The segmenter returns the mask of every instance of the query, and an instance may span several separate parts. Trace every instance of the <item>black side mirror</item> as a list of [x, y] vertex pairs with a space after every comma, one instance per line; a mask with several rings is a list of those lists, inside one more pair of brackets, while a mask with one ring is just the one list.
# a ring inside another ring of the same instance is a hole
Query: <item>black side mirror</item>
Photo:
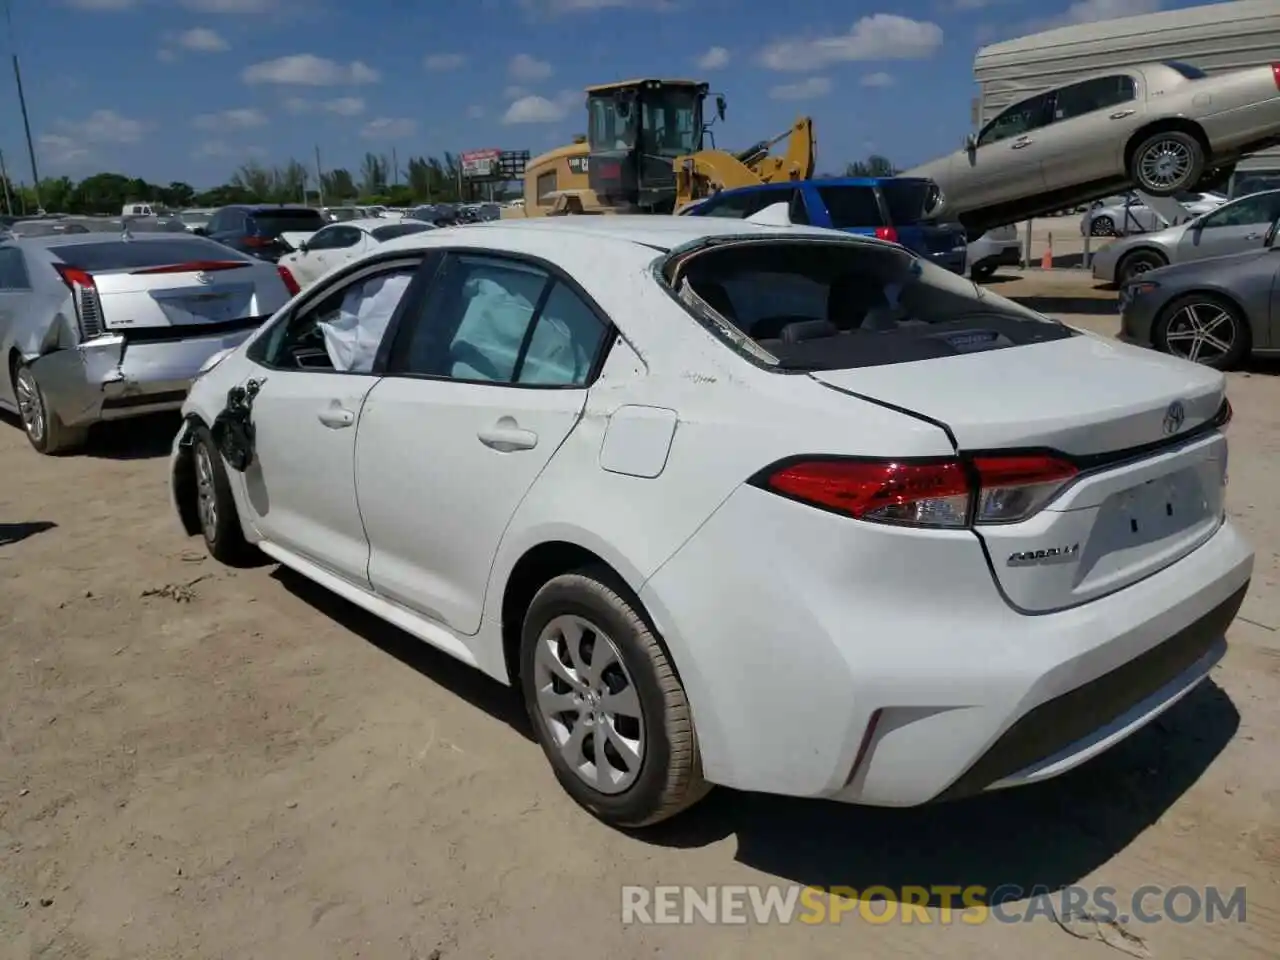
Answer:
[[207, 228], [202, 226], [194, 229], [193, 233], [199, 236], [206, 237], [210, 234]]
[[309, 252], [310, 248], [308, 242], [302, 241], [297, 247], [298, 252], [305, 253]]
[[971, 133], [966, 136], [963, 143], [963, 149], [971, 153], [977, 150], [977, 136]]
[[717, 95], [716, 100], [716, 105], [717, 115], [720, 120], [724, 122], [726, 111], [726, 98], [722, 95]]

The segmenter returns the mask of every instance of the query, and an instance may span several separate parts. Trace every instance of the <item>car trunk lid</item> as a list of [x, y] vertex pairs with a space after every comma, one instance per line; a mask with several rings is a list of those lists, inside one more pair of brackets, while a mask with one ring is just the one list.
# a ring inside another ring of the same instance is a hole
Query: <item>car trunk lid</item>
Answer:
[[101, 301], [103, 321], [107, 329], [220, 325], [237, 319], [258, 316], [256, 280], [259, 274], [248, 261], [229, 260], [190, 263], [133, 271], [99, 272], [93, 275]]
[[1042, 509], [1017, 522], [975, 524], [1000, 588], [1013, 607], [1032, 613], [1072, 607], [1135, 582], [1177, 561], [1206, 540], [1221, 525], [1227, 458], [1225, 436], [1216, 428], [1225, 418], [1225, 378], [1217, 371], [1087, 336], [1077, 336], [1045, 343], [901, 364], [809, 373], [812, 378], [832, 388], [915, 415], [946, 430], [960, 455], [970, 462], [1017, 453], [1052, 454], [1072, 463], [1076, 472]]

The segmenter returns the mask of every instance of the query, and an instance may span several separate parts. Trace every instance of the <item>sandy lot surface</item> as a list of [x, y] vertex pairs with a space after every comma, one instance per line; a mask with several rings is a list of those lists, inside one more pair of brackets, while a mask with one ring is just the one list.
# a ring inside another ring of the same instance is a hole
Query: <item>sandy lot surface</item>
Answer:
[[[0, 424], [0, 908], [0, 958], [255, 958], [816, 957], [1104, 958], [1110, 956], [1244, 960], [1280, 956], [1280, 513], [1275, 508], [1280, 462], [1280, 377], [1272, 367], [1234, 375], [1230, 511], [1257, 548], [1257, 570], [1228, 655], [1212, 680], [1154, 725], [1082, 770], [1047, 785], [926, 810], [886, 811], [718, 792], [683, 819], [636, 838], [605, 829], [563, 796], [526, 729], [514, 695], [275, 567], [233, 572], [206, 558], [201, 542], [184, 538], [167, 504], [165, 451], [170, 424], [106, 433], [86, 456], [53, 460], [33, 455], [14, 424]], [[620, 918], [624, 884], [770, 884], [844, 885], [1112, 886], [1120, 901], [1145, 884], [1247, 887], [1245, 923], [1128, 923], [1124, 931], [1083, 922], [951, 923], [871, 924], [853, 912], [841, 924], [623, 926]], [[1080, 284], [1047, 278], [1036, 296], [1065, 297]], [[1106, 331], [1115, 321], [1104, 301], [1081, 322]], [[1002, 293], [1034, 293], [1023, 280], [1005, 283]]]

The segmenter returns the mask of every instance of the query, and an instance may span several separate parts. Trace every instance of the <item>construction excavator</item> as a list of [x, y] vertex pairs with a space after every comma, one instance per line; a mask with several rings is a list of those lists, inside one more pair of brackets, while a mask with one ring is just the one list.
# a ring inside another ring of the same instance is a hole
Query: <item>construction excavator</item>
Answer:
[[[714, 94], [715, 118], [704, 119], [704, 107], [711, 91], [706, 83], [689, 80], [637, 79], [587, 88], [588, 134], [574, 143], [545, 153], [526, 164], [524, 209], [507, 213], [516, 216], [628, 213], [670, 214], [721, 190], [787, 180], [809, 179], [815, 172], [816, 146], [811, 117], [800, 117], [787, 131], [736, 153], [716, 148], [712, 126], [725, 117], [725, 96]], [[775, 157], [771, 149], [789, 137], [786, 153]]]

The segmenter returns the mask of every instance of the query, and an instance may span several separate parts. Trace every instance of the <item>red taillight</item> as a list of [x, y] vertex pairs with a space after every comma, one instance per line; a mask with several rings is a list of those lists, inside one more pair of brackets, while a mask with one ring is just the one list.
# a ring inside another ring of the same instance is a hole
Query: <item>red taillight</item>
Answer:
[[244, 268], [252, 265], [248, 260], [225, 261], [207, 261], [191, 261], [167, 265], [143, 268], [132, 271], [132, 275], [146, 275], [180, 273], [205, 273], [223, 271]]
[[277, 270], [280, 277], [290, 295], [295, 297], [300, 291], [300, 286], [291, 272], [286, 266], [281, 265], [277, 265]]
[[1280, 63], [1273, 63], [1271, 66], [1273, 73], [1273, 79], [1278, 89], [1280, 89]]
[[100, 336], [104, 331], [101, 303], [94, 278], [91, 274], [81, 269], [64, 264], [55, 264], [55, 268], [71, 292], [78, 325], [82, 339], [90, 339]]
[[1076, 466], [1047, 454], [976, 457], [968, 466], [957, 459], [933, 460], [898, 460], [816, 459], [789, 462], [764, 475], [757, 484], [791, 499], [863, 520], [885, 523], [938, 527], [961, 527], [973, 523], [1007, 523], [1023, 520], [1039, 510], [1078, 474]]
[[62, 264], [56, 264], [55, 267], [65, 284], [75, 293], [77, 287], [91, 289], [96, 289], [96, 284], [92, 275], [83, 270]]
[[263, 248], [271, 246], [274, 242], [273, 239], [252, 235], [246, 235], [242, 241], [245, 246], [255, 248]]
[[966, 473], [958, 460], [900, 461], [830, 459], [793, 462], [783, 466], [767, 476], [764, 484], [775, 492], [796, 500], [861, 519], [881, 522], [923, 524], [942, 526], [963, 526], [967, 521], [971, 491]]
[[895, 228], [891, 227], [879, 227], [875, 229], [875, 238], [891, 242], [898, 242], [899, 238], [898, 234]]

